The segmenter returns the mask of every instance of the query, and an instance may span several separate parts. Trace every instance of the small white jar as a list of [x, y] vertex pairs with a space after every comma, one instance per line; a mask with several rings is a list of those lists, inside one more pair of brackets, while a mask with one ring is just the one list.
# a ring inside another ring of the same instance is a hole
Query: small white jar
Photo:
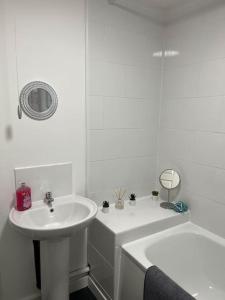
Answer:
[[136, 204], [136, 200], [129, 200], [130, 207], [131, 206], [135, 206]]
[[131, 206], [135, 206], [136, 204], [136, 196], [133, 192], [129, 197], [129, 203]]
[[102, 207], [102, 212], [105, 213], [109, 213], [109, 207]]

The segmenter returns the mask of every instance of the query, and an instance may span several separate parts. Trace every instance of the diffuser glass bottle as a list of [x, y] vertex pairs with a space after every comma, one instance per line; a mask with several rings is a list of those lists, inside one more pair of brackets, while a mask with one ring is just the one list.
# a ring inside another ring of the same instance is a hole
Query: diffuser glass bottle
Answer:
[[126, 192], [126, 190], [122, 190], [121, 187], [119, 190], [115, 191], [116, 198], [115, 207], [117, 209], [124, 209], [124, 199]]

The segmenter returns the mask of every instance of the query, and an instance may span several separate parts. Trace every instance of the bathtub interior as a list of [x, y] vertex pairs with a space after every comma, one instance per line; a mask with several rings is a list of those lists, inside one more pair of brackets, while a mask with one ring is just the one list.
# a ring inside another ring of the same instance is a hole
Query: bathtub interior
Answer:
[[181, 286], [197, 299], [215, 299], [219, 300], [225, 299], [225, 247], [200, 234], [184, 232], [164, 237], [146, 248], [145, 253], [146, 257], [152, 264], [156, 265]]

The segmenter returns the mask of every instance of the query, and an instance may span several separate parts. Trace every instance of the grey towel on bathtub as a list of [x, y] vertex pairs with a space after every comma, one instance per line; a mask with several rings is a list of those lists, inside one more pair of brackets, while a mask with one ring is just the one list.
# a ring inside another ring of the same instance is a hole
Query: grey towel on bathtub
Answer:
[[151, 266], [146, 272], [145, 276], [144, 289], [144, 295], [143, 299], [146, 300], [193, 300], [195, 299], [184, 290], [171, 279], [156, 266]]

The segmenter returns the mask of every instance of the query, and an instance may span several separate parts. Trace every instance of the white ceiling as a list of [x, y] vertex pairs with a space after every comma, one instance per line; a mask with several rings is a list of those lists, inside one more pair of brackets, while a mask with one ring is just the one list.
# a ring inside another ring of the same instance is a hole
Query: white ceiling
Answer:
[[186, 15], [195, 13], [201, 10], [215, 6], [222, 3], [225, 4], [225, 0], [107, 0], [112, 4], [117, 5], [123, 8], [145, 16], [155, 20], [156, 21], [166, 24], [176, 20]]

